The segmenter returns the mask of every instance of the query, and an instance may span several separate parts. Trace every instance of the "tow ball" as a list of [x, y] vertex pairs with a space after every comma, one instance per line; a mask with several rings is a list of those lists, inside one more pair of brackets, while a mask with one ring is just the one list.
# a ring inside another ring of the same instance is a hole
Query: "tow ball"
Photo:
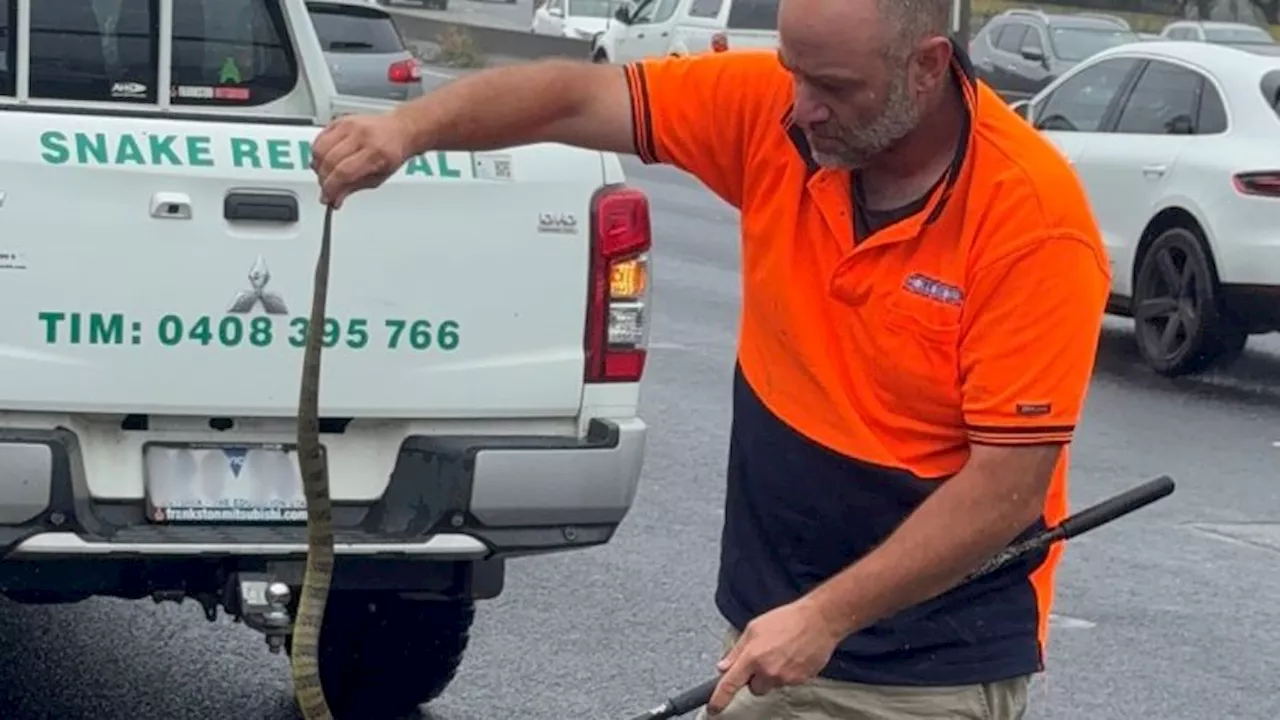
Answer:
[[280, 652], [291, 633], [293, 620], [289, 610], [292, 594], [289, 586], [269, 575], [249, 574], [240, 574], [237, 580], [240, 611], [239, 618], [245, 625], [264, 634], [269, 652], [276, 654]]

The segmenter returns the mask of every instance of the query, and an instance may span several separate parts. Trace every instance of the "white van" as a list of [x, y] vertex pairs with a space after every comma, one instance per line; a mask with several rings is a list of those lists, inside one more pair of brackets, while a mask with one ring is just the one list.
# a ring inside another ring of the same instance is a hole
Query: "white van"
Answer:
[[600, 62], [626, 63], [645, 57], [665, 55], [682, 55], [742, 48], [776, 48], [778, 44], [777, 20], [779, 0], [634, 0], [619, 8], [605, 32], [594, 39], [591, 52], [593, 60]]

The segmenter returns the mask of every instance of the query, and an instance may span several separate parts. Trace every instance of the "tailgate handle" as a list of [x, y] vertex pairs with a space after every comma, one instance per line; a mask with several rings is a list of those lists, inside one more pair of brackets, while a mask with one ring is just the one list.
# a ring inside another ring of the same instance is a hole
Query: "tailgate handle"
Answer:
[[224, 196], [224, 216], [227, 220], [238, 221], [251, 221], [285, 223], [296, 223], [300, 216], [298, 199], [294, 195], [285, 193], [233, 191]]

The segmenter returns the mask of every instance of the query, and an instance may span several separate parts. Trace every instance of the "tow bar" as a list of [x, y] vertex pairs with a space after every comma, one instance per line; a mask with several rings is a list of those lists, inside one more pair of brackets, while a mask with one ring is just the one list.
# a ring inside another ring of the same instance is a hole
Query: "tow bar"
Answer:
[[293, 619], [288, 608], [293, 595], [288, 585], [266, 574], [240, 573], [235, 581], [238, 586], [239, 616], [245, 625], [264, 634], [269, 651], [273, 654], [279, 654], [292, 630]]

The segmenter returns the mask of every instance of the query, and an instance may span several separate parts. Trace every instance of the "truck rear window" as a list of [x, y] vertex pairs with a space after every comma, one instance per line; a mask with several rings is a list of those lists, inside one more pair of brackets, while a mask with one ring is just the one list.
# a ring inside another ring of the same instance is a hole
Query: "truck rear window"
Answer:
[[298, 68], [282, 11], [277, 0], [176, 0], [173, 4], [173, 60], [172, 64], [173, 104], [251, 106], [271, 102], [291, 92], [298, 82]]
[[728, 29], [776, 31], [780, 0], [734, 0], [727, 19], [727, 25]]
[[123, 0], [110, 4], [102, 0], [58, 0], [54, 2], [32, 2], [30, 13], [30, 96], [34, 98], [68, 100], [155, 103], [157, 95], [156, 83], [158, 0]]
[[390, 54], [404, 52], [405, 46], [390, 16], [379, 9], [337, 4], [314, 2], [307, 6], [322, 47], [325, 52], [342, 53]]
[[[30, 97], [34, 99], [152, 104], [159, 99], [159, 0], [36, 0], [30, 4]], [[178, 105], [260, 105], [292, 92], [298, 81], [297, 65], [278, 0], [174, 0], [173, 5], [173, 47], [171, 101]], [[15, 95], [17, 1], [0, 0], [0, 95]]]

